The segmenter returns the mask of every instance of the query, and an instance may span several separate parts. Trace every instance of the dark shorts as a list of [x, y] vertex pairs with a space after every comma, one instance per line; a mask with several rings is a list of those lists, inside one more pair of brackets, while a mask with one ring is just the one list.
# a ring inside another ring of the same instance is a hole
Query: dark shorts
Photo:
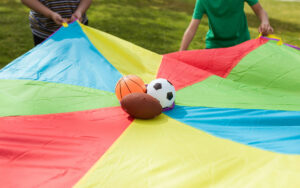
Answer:
[[[46, 40], [46, 38], [42, 38], [37, 36], [33, 34], [34, 45], [36, 46], [37, 45], [41, 43], [45, 40]], [[87, 20], [85, 24], [84, 22], [84, 25], [88, 25], [88, 21]]]

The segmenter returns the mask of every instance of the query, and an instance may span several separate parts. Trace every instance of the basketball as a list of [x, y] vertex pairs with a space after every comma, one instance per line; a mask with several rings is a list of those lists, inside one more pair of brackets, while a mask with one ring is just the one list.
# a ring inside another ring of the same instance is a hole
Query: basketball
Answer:
[[144, 93], [146, 92], [146, 88], [145, 84], [143, 80], [137, 76], [133, 75], [129, 75], [121, 78], [117, 83], [115, 89], [115, 93], [119, 101], [121, 101], [123, 97], [124, 97], [129, 94], [134, 93]]

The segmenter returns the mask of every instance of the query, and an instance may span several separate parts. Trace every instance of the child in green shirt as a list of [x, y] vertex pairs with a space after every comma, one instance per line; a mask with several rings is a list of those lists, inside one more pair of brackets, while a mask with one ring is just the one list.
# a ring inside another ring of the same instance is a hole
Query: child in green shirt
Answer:
[[[246, 16], [244, 10], [244, 0], [212, 0], [197, 0], [196, 5], [194, 11], [193, 17], [189, 25], [184, 34], [181, 44], [180, 51], [187, 50], [190, 43], [195, 35], [201, 20], [203, 13], [207, 15], [209, 22], [209, 30], [206, 36], [206, 48], [218, 48], [234, 46], [250, 39], [250, 36]], [[273, 32], [273, 28], [270, 26], [269, 19], [267, 14], [261, 6], [258, 0], [245, 0], [249, 4], [256, 15], [260, 19], [261, 23], [258, 29], [259, 33], [266, 35]]]

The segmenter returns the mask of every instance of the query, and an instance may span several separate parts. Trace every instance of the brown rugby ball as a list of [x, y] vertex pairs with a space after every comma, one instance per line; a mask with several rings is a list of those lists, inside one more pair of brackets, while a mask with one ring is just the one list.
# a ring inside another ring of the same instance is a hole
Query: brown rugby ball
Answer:
[[125, 111], [130, 115], [135, 118], [142, 119], [150, 119], [155, 117], [162, 113], [162, 106], [161, 106], [159, 101], [153, 97], [145, 93], [132, 93], [130, 94], [125, 96], [121, 101], [121, 106], [123, 109]]

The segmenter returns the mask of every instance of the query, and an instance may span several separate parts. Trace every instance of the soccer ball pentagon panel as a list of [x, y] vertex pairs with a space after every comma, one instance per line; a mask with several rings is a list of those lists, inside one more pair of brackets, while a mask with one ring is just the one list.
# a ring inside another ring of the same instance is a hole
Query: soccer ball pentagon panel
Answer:
[[171, 107], [173, 104], [175, 100], [175, 89], [173, 85], [169, 81], [165, 79], [160, 78], [152, 81], [147, 85], [147, 94], [148, 94], [157, 99], [160, 103], [163, 109], [164, 108]]

